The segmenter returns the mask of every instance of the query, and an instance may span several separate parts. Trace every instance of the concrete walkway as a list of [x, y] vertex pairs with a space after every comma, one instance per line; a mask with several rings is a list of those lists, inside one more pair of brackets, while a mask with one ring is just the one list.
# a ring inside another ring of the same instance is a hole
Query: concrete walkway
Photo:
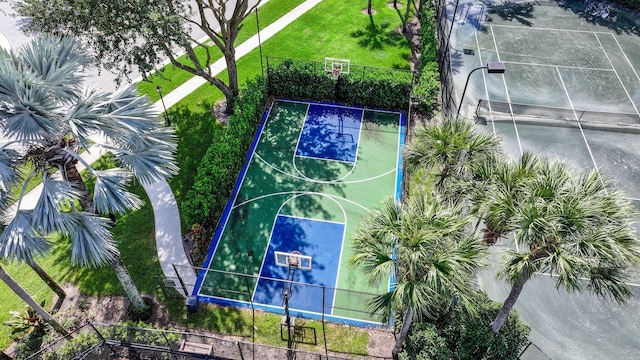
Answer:
[[[166, 181], [159, 181], [153, 184], [143, 185], [153, 207], [155, 216], [156, 244], [160, 263], [166, 277], [174, 279], [177, 275], [174, 269], [175, 265], [190, 295], [192, 293], [195, 282], [196, 274], [191, 268], [182, 243], [179, 212], [176, 201], [171, 189]], [[307, 0], [273, 23], [260, 31], [260, 40], [264, 42], [318, 4], [322, 0]], [[164, 96], [165, 106], [171, 107], [206, 83], [205, 79], [194, 77]], [[240, 58], [259, 46], [258, 34], [236, 47], [236, 59]], [[217, 75], [227, 67], [223, 58], [211, 65], [213, 76]], [[158, 111], [162, 111], [162, 103], [157, 101], [154, 105]]]

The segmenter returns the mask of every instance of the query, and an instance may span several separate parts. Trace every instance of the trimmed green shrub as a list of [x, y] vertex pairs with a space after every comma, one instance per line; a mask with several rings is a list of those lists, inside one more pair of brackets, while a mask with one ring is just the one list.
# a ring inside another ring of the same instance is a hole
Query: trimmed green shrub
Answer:
[[422, 70], [419, 83], [415, 85], [412, 94], [412, 103], [414, 111], [422, 115], [429, 115], [435, 110], [437, 103], [440, 88], [439, 73], [436, 69], [427, 68]]
[[269, 67], [269, 93], [277, 97], [301, 99], [319, 101], [329, 101], [341, 104], [370, 107], [391, 110], [402, 110], [407, 108], [411, 88], [412, 74], [408, 72], [391, 69], [384, 69], [371, 67], [351, 66], [351, 74], [341, 74], [338, 80], [334, 80], [331, 74], [327, 74], [322, 63], [313, 61], [296, 61], [288, 59], [277, 65]]

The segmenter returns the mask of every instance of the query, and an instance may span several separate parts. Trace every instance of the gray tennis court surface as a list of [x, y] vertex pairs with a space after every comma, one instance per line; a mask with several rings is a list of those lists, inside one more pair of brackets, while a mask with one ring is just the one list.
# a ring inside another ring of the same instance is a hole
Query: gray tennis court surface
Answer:
[[[595, 169], [617, 181], [640, 210], [640, 24], [635, 15], [624, 13], [604, 3], [570, 2], [515, 3], [460, 2], [453, 22], [451, 59], [458, 102], [469, 71], [490, 61], [506, 62], [506, 73], [502, 75], [476, 71], [469, 79], [469, 85], [461, 109], [463, 115], [473, 119], [479, 111], [481, 122], [486, 122], [486, 129], [502, 137], [504, 147], [511, 156], [518, 157], [525, 151], [565, 159], [575, 166], [588, 170]], [[544, 275], [528, 282], [516, 306], [523, 320], [532, 327], [531, 340], [551, 359], [632, 359], [640, 357], [640, 287], [634, 286], [635, 298], [620, 308], [615, 302], [600, 299], [587, 293], [570, 294], [555, 288], [553, 279]], [[482, 286], [492, 298], [503, 302], [510, 288], [494, 279], [495, 269], [490, 269], [481, 275]], [[448, 16], [452, 19], [455, 2], [450, 2]], [[508, 245], [493, 248], [495, 256]], [[640, 284], [640, 276], [636, 276], [633, 283]]]

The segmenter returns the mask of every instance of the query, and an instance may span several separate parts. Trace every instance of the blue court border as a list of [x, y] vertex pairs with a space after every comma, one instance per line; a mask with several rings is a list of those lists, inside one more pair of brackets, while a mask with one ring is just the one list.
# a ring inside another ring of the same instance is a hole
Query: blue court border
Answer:
[[[229, 299], [220, 297], [206, 296], [199, 296], [198, 294], [215, 253], [223, 231], [229, 219], [233, 205], [236, 199], [254, 155], [268, 118], [276, 101], [290, 102], [306, 104], [316, 104], [357, 109], [396, 114], [400, 114], [399, 125], [398, 154], [397, 158], [395, 200], [401, 201], [403, 174], [402, 148], [406, 137], [406, 114], [402, 111], [393, 111], [379, 108], [343, 105], [325, 101], [304, 101], [288, 98], [278, 98], [271, 102], [264, 112], [248, 153], [245, 157], [245, 163], [238, 176], [231, 194], [215, 231], [204, 262], [197, 275], [191, 296], [197, 296], [199, 301], [221, 305], [247, 308], [251, 308], [250, 302]], [[342, 317], [325, 314], [324, 320], [360, 327], [384, 327], [381, 323]], [[313, 319], [322, 319], [322, 314], [315, 314], [303, 311], [290, 310], [291, 316]], [[254, 304], [253, 308], [284, 315], [284, 308], [258, 304]], [[389, 289], [392, 290], [395, 279], [393, 273], [389, 281]], [[308, 286], [321, 286], [313, 284], [304, 284]]]

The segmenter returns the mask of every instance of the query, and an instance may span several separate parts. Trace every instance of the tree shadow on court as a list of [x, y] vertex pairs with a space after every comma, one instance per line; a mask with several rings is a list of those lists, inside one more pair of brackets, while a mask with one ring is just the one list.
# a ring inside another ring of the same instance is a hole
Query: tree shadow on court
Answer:
[[[491, 16], [493, 15], [497, 16], [506, 21], [515, 21], [526, 26], [533, 26], [533, 22], [527, 19], [533, 19], [534, 17], [533, 13], [534, 7], [531, 3], [516, 3], [507, 1], [500, 5], [494, 6], [492, 7], [486, 20], [486, 22], [492, 22]], [[482, 32], [488, 32], [487, 27], [483, 25]]]
[[589, 23], [605, 27], [619, 34], [629, 34], [640, 35], [640, 23], [636, 15], [613, 4], [596, 1], [591, 2], [577, 1], [559, 1], [558, 5], [563, 8], [571, 11], [578, 15]]
[[352, 37], [358, 39], [357, 44], [362, 47], [373, 50], [381, 50], [388, 46], [392, 46], [395, 47], [403, 45], [403, 40], [407, 40], [404, 36], [395, 31], [388, 20], [383, 21], [379, 24], [376, 24], [373, 19], [373, 16], [369, 16], [370, 22], [362, 29], [355, 30], [351, 34]]

